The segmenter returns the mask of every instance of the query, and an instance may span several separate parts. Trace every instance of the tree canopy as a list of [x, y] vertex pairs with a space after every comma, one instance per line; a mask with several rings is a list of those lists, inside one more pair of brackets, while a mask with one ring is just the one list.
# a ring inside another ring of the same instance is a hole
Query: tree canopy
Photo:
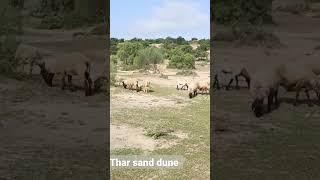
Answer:
[[117, 56], [121, 62], [123, 62], [124, 65], [133, 65], [133, 61], [134, 59], [137, 55], [138, 51], [144, 47], [142, 43], [138, 42], [132, 42], [126, 41], [122, 43], [119, 43], [117, 46], [118, 50], [117, 52]]
[[153, 69], [156, 70], [156, 65], [162, 63], [164, 59], [163, 53], [160, 49], [153, 47], [147, 47], [147, 48], [139, 50], [138, 54], [137, 55], [134, 60], [134, 66], [138, 68], [144, 68], [146, 69], [150, 67], [149, 65], [153, 65]]

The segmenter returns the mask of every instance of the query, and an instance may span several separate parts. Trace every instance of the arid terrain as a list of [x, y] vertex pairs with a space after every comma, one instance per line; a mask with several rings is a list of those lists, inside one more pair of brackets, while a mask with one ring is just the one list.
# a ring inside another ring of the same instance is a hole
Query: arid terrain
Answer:
[[[251, 110], [252, 97], [244, 81], [239, 84], [244, 87], [239, 90], [233, 89], [229, 91], [222, 90], [216, 91], [213, 95], [213, 102], [211, 112], [211, 122], [214, 126], [214, 134], [211, 138], [214, 165], [213, 178], [219, 179], [319, 179], [320, 175], [318, 169], [320, 164], [319, 153], [320, 144], [318, 140], [320, 135], [319, 133], [320, 123], [319, 118], [320, 114], [319, 107], [315, 94], [310, 95], [313, 101], [313, 106], [309, 107], [306, 103], [306, 96], [302, 92], [300, 96], [301, 101], [298, 106], [293, 106], [293, 102], [295, 97], [295, 93], [289, 93], [282, 89], [279, 91], [280, 106], [270, 113], [266, 114], [259, 118], [256, 118]], [[320, 19], [311, 15], [311, 13], [301, 14], [296, 14], [280, 11], [273, 13], [275, 25], [266, 25], [265, 30], [272, 32], [278, 37], [284, 46], [279, 48], [250, 47], [246, 46], [240, 47], [234, 47], [232, 43], [228, 42], [216, 41], [214, 47], [214, 62], [213, 67], [216, 72], [223, 68], [228, 68], [235, 69], [243, 67], [247, 68], [252, 77], [259, 78], [259, 74], [270, 71], [277, 64], [289, 62], [302, 62], [306, 61], [310, 58], [317, 59], [319, 55], [318, 47], [320, 42], [319, 32], [320, 28]], [[217, 30], [223, 28], [218, 26]]]
[[[107, 132], [107, 94], [103, 92], [85, 98], [83, 90], [72, 92], [68, 90], [61, 90], [60, 85], [61, 81], [58, 77], [54, 79], [54, 87], [48, 87], [40, 76], [38, 66], [31, 77], [20, 81], [0, 76], [0, 102], [1, 106], [0, 115], [0, 139], [1, 144], [0, 152], [1, 156], [0, 179], [105, 179], [106, 173], [107, 160], [105, 157], [107, 149], [106, 145], [108, 141], [106, 138]], [[76, 30], [39, 30], [26, 27], [21, 42], [48, 51], [54, 55], [60, 53], [78, 52], [82, 53], [94, 61], [93, 71], [104, 68], [103, 63], [105, 62], [106, 44], [105, 36], [98, 36], [74, 37], [72, 35]]]
[[125, 89], [120, 85], [115, 87], [111, 87], [111, 138], [110, 143], [111, 155], [180, 155], [184, 156], [186, 163], [182, 169], [173, 170], [141, 169], [129, 170], [113, 169], [111, 175], [112, 179], [157, 179], [161, 178], [176, 179], [208, 179], [210, 174], [209, 169], [210, 165], [208, 160], [210, 155], [209, 144], [210, 135], [209, 130], [209, 122], [210, 96], [205, 94], [189, 99], [187, 90], [176, 90], [176, 85], [179, 80], [184, 80], [190, 83], [203, 80], [209, 80], [210, 72], [209, 70], [210, 64], [197, 64], [194, 72], [198, 75], [183, 76], [175, 75], [180, 71], [173, 69], [168, 69], [163, 64], [162, 73], [163, 75], [146, 72], [132, 71], [117, 71], [117, 79], [136, 78], [142, 80], [149, 80], [151, 83], [151, 91], [148, 93]]

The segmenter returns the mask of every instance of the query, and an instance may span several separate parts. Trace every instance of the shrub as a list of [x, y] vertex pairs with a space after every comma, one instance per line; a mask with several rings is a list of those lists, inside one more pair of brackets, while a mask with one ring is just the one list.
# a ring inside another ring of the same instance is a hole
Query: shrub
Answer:
[[178, 48], [182, 51], [186, 53], [193, 53], [193, 49], [191, 45], [187, 44], [188, 45], [180, 45], [175, 48]]
[[134, 60], [134, 66], [137, 68], [145, 68], [145, 69], [150, 67], [150, 65], [152, 65], [154, 70], [156, 71], [157, 70], [156, 65], [162, 63], [164, 58], [163, 56], [163, 52], [157, 48], [151, 47], [150, 47], [143, 49], [139, 50], [138, 54], [137, 55]]
[[111, 38], [110, 41], [110, 54], [112, 55], [116, 55], [118, 50], [117, 44], [118, 45], [119, 43], [123, 43], [124, 41], [124, 39]]
[[196, 60], [202, 60], [207, 61], [208, 59], [208, 54], [205, 50], [198, 48], [195, 50], [195, 54]]
[[169, 67], [173, 68], [182, 69], [194, 69], [195, 67], [195, 57], [190, 53], [186, 53], [180, 49], [179, 48], [175, 48], [177, 49], [174, 49], [169, 58]]
[[118, 62], [118, 57], [115, 55], [111, 55], [110, 58], [110, 62], [111, 62], [116, 65]]
[[134, 61], [134, 59], [137, 55], [139, 50], [143, 48], [143, 45], [139, 42], [131, 42], [125, 41], [127, 42], [119, 43], [117, 46], [118, 50], [117, 52], [117, 56], [121, 62], [122, 62], [124, 66], [132, 66]]
[[197, 49], [204, 51], [210, 50], [210, 40], [208, 39], [203, 39], [198, 41], [199, 45], [199, 47]]
[[163, 126], [161, 125], [156, 125], [150, 128], [146, 129], [145, 135], [151, 137], [155, 139], [158, 139], [164, 136], [169, 136], [170, 134], [171, 133], [175, 131], [171, 129]]

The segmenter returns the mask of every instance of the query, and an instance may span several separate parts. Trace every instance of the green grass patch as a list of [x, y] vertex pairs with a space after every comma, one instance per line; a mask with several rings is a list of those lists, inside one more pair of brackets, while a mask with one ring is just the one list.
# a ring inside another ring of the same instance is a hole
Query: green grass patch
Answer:
[[153, 127], [152, 127], [146, 130], [146, 131], [145, 135], [151, 137], [155, 139], [159, 139], [161, 137], [165, 137], [171, 135], [169, 134], [175, 131], [170, 128], [162, 126], [155, 126]]
[[[188, 106], [172, 108], [166, 107], [167, 108], [145, 109], [131, 109], [125, 110], [121, 113], [112, 113], [111, 116], [112, 122], [118, 124], [127, 124], [133, 127], [141, 127], [147, 130], [147, 134], [150, 136], [156, 136], [159, 138], [165, 138], [161, 135], [167, 135], [172, 131], [176, 132], [180, 131], [188, 134], [188, 138], [182, 140], [176, 145], [161, 149], [157, 149], [147, 153], [151, 155], [184, 155], [185, 161], [183, 168], [174, 170], [156, 169], [113, 169], [111, 175], [112, 179], [146, 179], [150, 178], [173, 179], [209, 179], [210, 157], [210, 118], [209, 101], [208, 96], [197, 96]], [[120, 150], [122, 151], [121, 155], [132, 155], [136, 150]], [[120, 154], [115, 152], [111, 152], [111, 155]], [[140, 151], [135, 152], [140, 156], [141, 152]], [[177, 138], [175, 137], [165, 137], [168, 138]]]

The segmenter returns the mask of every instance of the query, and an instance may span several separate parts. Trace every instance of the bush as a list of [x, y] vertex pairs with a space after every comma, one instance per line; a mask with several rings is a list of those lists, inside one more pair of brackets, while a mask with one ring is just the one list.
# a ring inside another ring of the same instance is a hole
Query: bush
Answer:
[[202, 60], [207, 61], [208, 59], [208, 54], [205, 50], [198, 48], [195, 50], [195, 54], [196, 60]]
[[118, 50], [117, 44], [118, 45], [119, 43], [123, 43], [124, 41], [124, 39], [111, 38], [110, 41], [110, 54], [112, 55], [116, 55]]
[[191, 45], [187, 44], [189, 45], [176, 45], [173, 49], [167, 50], [165, 50], [166, 54], [166, 57], [169, 59], [171, 59], [174, 54], [178, 52], [177, 51], [181, 52], [186, 53], [194, 54], [194, 52]]
[[210, 40], [208, 39], [203, 39], [198, 41], [199, 45], [199, 47], [197, 49], [204, 51], [206, 51], [210, 50]]
[[118, 57], [115, 55], [111, 55], [110, 58], [110, 62], [111, 62], [116, 65], [117, 65], [118, 61]]
[[163, 52], [157, 48], [151, 47], [150, 47], [143, 49], [139, 50], [138, 54], [137, 55], [134, 60], [134, 64], [133, 65], [137, 68], [144, 68], [146, 69], [150, 67], [150, 65], [153, 65], [153, 69], [156, 71], [157, 70], [156, 65], [162, 63], [164, 58], [163, 56]]
[[169, 42], [165, 42], [163, 45], [163, 47], [164, 49], [169, 51], [173, 49], [177, 46], [177, 44]]
[[187, 44], [189, 45], [180, 45], [175, 48], [177, 48], [186, 53], [193, 53], [193, 49], [191, 45]]
[[134, 59], [137, 55], [139, 50], [143, 48], [143, 45], [139, 42], [131, 42], [125, 41], [127, 42], [119, 43], [117, 46], [118, 49], [117, 54], [118, 59], [122, 62], [124, 66], [132, 66], [134, 61]]
[[186, 53], [180, 49], [178, 48], [176, 48], [171, 54], [169, 60], [169, 67], [173, 68], [182, 69], [194, 69], [195, 67], [195, 57], [190, 53]]

